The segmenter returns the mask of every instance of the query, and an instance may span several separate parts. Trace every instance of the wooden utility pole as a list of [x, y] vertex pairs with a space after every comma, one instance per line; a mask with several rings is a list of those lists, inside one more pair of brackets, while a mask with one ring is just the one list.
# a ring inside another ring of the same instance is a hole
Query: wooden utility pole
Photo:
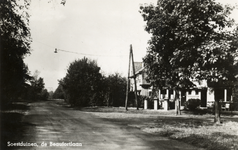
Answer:
[[[130, 49], [129, 60], [128, 75], [127, 83], [126, 96], [125, 106], [126, 110], [128, 110], [127, 106], [129, 93], [130, 89], [130, 78], [134, 78], [134, 84], [135, 88], [134, 89], [135, 99], [137, 110], [139, 109], [138, 105], [137, 90], [136, 78], [135, 71], [134, 61], [133, 54], [132, 45], [130, 45]], [[133, 76], [130, 76], [130, 72], [131, 60], [132, 62]]]
[[127, 108], [128, 106], [127, 107], [128, 102], [128, 98], [130, 89], [130, 69], [131, 55], [131, 51], [129, 54], [129, 61], [128, 74], [127, 83], [126, 94], [125, 107], [127, 111], [129, 109]]

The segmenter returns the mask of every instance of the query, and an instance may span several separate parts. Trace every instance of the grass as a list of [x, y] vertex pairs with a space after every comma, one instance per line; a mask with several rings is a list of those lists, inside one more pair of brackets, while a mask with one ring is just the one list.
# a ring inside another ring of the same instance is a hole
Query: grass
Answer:
[[0, 149], [8, 149], [10, 148], [5, 145], [7, 145], [7, 141], [14, 141], [18, 139], [21, 139], [24, 133], [26, 124], [22, 122], [22, 119], [29, 109], [29, 107], [26, 102], [16, 102], [18, 103], [13, 103], [9, 105], [3, 110], [2, 109], [0, 113], [1, 123], [1, 147]]
[[175, 121], [168, 121], [161, 123], [156, 124], [152, 127], [143, 127], [142, 130], [149, 133], [156, 133], [159, 135], [163, 136], [188, 143], [198, 147], [204, 148], [210, 150], [225, 150], [238, 149], [238, 123], [236, 122], [228, 121], [230, 122], [224, 122], [223, 124], [219, 125], [215, 125], [206, 121], [201, 121], [183, 120], [181, 121], [176, 121], [176, 123], [173, 122]]
[[213, 119], [213, 114], [207, 113], [194, 113], [187, 111], [183, 111], [181, 116], [175, 116], [173, 111], [149, 111], [130, 109], [126, 112], [123, 108], [111, 107], [92, 107], [80, 109], [93, 114], [99, 117], [108, 119], [109, 120], [117, 120], [125, 122], [130, 126], [136, 127], [141, 129], [141, 130], [150, 134], [154, 134], [187, 143], [193, 145], [197, 147], [202, 148], [209, 150], [238, 150], [238, 120], [237, 115], [228, 115], [222, 116], [223, 123], [219, 125], [214, 124]]

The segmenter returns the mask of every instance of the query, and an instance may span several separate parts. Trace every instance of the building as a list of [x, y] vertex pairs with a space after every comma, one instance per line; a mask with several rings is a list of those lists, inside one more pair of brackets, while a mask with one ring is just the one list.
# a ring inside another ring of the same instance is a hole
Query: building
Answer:
[[[136, 62], [134, 63], [135, 69], [135, 73], [137, 85], [137, 93], [138, 95], [147, 96], [148, 98], [152, 98], [154, 101], [154, 109], [156, 110], [159, 108], [163, 108], [164, 110], [173, 109], [175, 104], [174, 105], [174, 101], [175, 91], [172, 90], [167, 88], [166, 87], [157, 91], [156, 92], [156, 96], [152, 97], [152, 87], [150, 83], [146, 81], [146, 73], [144, 70], [143, 63], [141, 62]], [[190, 99], [200, 99], [201, 101], [201, 107], [204, 108], [211, 107], [213, 104], [215, 99], [214, 94], [213, 87], [218, 86], [211, 82], [207, 83], [206, 81], [202, 81], [201, 83], [195, 82], [193, 83], [197, 86], [196, 87], [188, 89], [181, 90], [180, 93], [180, 108], [183, 109], [184, 107], [184, 103]], [[217, 97], [222, 101], [225, 103], [233, 101], [232, 100], [232, 88], [229, 86], [230, 84], [223, 83], [219, 85], [219, 87]], [[144, 100], [144, 109], [148, 109], [148, 101]], [[134, 90], [134, 80], [131, 80], [131, 90]]]

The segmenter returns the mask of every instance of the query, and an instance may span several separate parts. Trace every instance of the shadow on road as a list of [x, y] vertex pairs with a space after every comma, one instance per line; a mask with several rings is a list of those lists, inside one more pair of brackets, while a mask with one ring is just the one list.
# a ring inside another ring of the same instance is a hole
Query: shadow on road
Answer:
[[4, 110], [1, 110], [0, 116], [1, 120], [1, 149], [3, 150], [10, 149], [14, 149], [14, 147], [8, 147], [8, 142], [14, 143], [15, 142], [20, 142], [19, 139], [23, 139], [25, 132], [29, 125], [30, 126], [34, 126], [34, 124], [23, 122], [22, 121], [23, 118], [29, 109], [28, 103], [24, 102], [18, 102], [20, 103], [15, 103], [11, 104], [4, 108]]

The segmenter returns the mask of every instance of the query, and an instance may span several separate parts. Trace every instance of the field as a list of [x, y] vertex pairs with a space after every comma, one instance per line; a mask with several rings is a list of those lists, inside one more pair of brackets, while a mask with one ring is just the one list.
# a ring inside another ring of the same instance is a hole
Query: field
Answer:
[[238, 116], [233, 112], [232, 114], [228, 113], [221, 116], [223, 123], [218, 125], [214, 123], [214, 119], [212, 114], [193, 115], [191, 112], [183, 111], [181, 115], [176, 116], [174, 111], [162, 111], [140, 110], [130, 109], [126, 112], [124, 108], [110, 107], [96, 107], [92, 108], [85, 108], [80, 110], [91, 113], [101, 118], [113, 121], [120, 121], [131, 126], [138, 128], [141, 130], [150, 134], [155, 134], [159, 136], [163, 136], [172, 139], [178, 140], [183, 142], [188, 143], [197, 147], [206, 149], [211, 150], [234, 150], [238, 149]]

